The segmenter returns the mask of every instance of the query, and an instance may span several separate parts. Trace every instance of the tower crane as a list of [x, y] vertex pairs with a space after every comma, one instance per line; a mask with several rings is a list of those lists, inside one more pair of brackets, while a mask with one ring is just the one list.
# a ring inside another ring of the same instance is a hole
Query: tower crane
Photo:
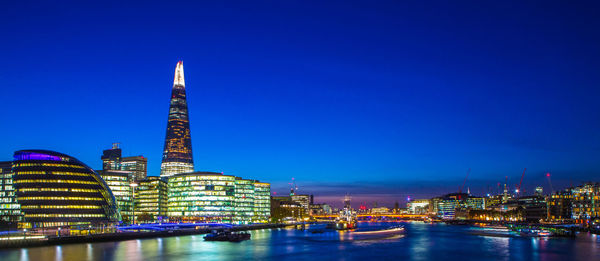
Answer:
[[461, 197], [460, 195], [462, 192], [463, 187], [464, 189], [464, 185], [465, 185], [469, 175], [471, 171], [471, 168], [469, 168], [467, 172], [466, 176], [462, 184], [459, 188], [458, 194], [459, 192], [459, 197]]
[[524, 168], [519, 184], [517, 188], [516, 189], [516, 193], [518, 197], [522, 191], [522, 183], [526, 169], [527, 168]]

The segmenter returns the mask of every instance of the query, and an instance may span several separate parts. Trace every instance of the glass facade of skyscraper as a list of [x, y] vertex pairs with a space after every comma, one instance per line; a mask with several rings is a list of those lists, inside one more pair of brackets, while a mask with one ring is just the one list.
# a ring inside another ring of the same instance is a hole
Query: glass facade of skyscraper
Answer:
[[166, 135], [161, 166], [161, 177], [169, 177], [176, 174], [182, 173], [193, 172], [194, 168], [193, 162], [191, 137], [185, 86], [183, 68], [183, 64], [181, 61], [177, 63], [171, 96]]
[[73, 225], [106, 225], [116, 222], [120, 219], [112, 193], [101, 177], [89, 167], [73, 157], [56, 152], [40, 150], [24, 150], [15, 152], [13, 166], [13, 181], [17, 199], [24, 217], [24, 226], [41, 227], [51, 227]]

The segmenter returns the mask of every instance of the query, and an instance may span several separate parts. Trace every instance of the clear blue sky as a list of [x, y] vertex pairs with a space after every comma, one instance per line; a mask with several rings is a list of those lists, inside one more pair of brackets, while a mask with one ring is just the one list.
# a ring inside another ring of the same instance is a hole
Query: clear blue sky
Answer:
[[76, 157], [95, 168], [101, 168], [100, 153], [114, 142], [121, 142], [125, 155], [143, 155], [149, 158], [149, 174], [158, 176], [165, 132], [170, 92], [176, 61], [184, 61], [196, 170], [218, 171], [273, 183], [274, 190], [284, 194], [288, 181], [294, 176], [303, 191], [320, 195], [322, 200], [331, 200], [350, 192], [360, 201], [389, 202], [457, 190], [468, 168], [473, 168], [467, 186], [479, 195], [508, 176], [510, 184], [517, 182], [523, 168], [528, 168], [524, 183], [529, 191], [536, 185], [548, 185], [542, 174], [551, 170], [556, 188], [587, 180], [600, 181], [600, 11], [598, 2], [548, 1], [451, 1], [422, 3], [418, 1], [268, 1], [179, 3], [82, 1], [60, 2], [14, 1], [3, 3], [0, 13], [0, 113], [1, 159], [9, 160], [15, 150], [31, 148], [56, 150]]

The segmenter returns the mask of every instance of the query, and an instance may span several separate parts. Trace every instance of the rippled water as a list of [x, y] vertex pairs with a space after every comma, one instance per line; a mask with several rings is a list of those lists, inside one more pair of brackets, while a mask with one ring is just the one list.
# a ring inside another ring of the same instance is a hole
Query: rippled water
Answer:
[[[428, 260], [600, 260], [600, 237], [594, 235], [582, 234], [575, 239], [567, 238], [542, 239], [495, 237], [475, 235], [472, 228], [464, 226], [452, 226], [440, 224], [404, 223], [407, 232], [402, 236], [382, 239], [368, 239], [354, 238], [335, 232], [327, 232], [323, 234], [313, 234], [307, 231], [287, 229], [253, 231], [251, 240], [239, 243], [219, 242], [205, 242], [201, 235], [124, 241], [103, 243], [90, 243], [8, 250], [0, 250], [0, 260], [45, 261], [97, 260], [142, 261], [161, 260], [276, 260], [280, 259], [291, 260]], [[361, 223], [360, 226], [367, 229], [391, 224], [373, 223]]]

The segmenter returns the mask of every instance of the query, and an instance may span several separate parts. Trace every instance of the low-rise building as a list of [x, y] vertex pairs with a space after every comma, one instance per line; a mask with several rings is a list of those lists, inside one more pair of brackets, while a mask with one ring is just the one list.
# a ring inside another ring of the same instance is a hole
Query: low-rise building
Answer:
[[407, 203], [407, 209], [409, 214], [427, 214], [429, 211], [430, 200], [426, 199], [414, 199], [416, 200], [412, 200]]

